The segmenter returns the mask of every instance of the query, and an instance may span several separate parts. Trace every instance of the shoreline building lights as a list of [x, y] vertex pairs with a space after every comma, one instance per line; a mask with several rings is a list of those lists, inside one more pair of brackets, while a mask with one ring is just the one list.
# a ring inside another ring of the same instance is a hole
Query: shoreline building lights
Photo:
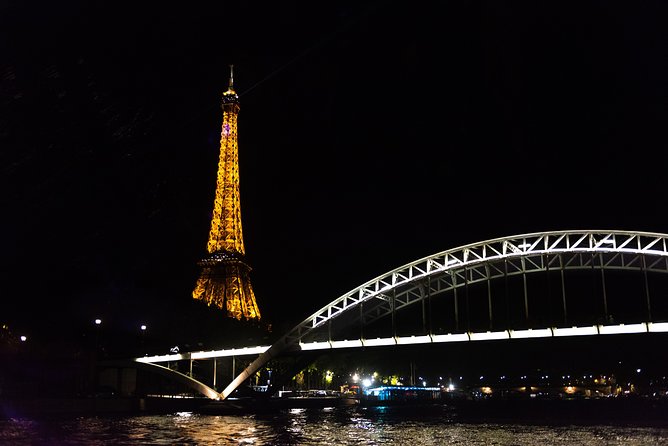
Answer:
[[224, 311], [226, 316], [240, 320], [260, 320], [261, 316], [249, 277], [251, 269], [245, 260], [245, 251], [242, 232], [240, 204], [237, 123], [239, 108], [239, 98], [233, 87], [233, 71], [230, 65], [229, 88], [223, 93], [222, 102], [223, 118], [214, 205], [207, 247], [208, 256], [197, 263], [202, 269], [191, 297], [202, 301], [209, 306], [214, 306]]

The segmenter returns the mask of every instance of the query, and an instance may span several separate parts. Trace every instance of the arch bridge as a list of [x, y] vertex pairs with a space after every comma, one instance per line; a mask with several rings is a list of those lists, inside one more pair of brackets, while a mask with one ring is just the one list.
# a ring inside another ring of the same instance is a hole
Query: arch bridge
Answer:
[[[616, 230], [566, 230], [516, 235], [479, 242], [444, 251], [415, 261], [376, 277], [332, 301], [295, 326], [271, 346], [256, 347], [258, 356], [214, 398], [224, 399], [274, 358], [289, 352], [344, 348], [363, 348], [392, 345], [508, 339], [659, 332], [668, 332], [668, 304], [662, 295], [668, 290], [666, 281], [660, 273], [668, 272], [667, 234]], [[223, 351], [191, 353], [201, 359], [224, 356]], [[146, 362], [158, 363], [159, 358], [138, 358]]]

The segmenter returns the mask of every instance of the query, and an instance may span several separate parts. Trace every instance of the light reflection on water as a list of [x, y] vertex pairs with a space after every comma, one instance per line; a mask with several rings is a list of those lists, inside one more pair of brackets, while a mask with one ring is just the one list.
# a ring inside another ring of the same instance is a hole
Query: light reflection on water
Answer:
[[21, 419], [0, 420], [0, 445], [230, 445], [352, 445], [417, 444], [421, 446], [440, 445], [652, 445], [668, 444], [668, 427], [631, 427], [599, 425], [581, 426], [555, 426], [523, 424], [461, 423], [448, 412], [436, 409], [429, 411], [403, 411], [379, 408], [345, 408], [288, 410], [270, 414], [239, 416], [218, 416], [181, 412], [169, 415], [116, 416], [96, 416], [39, 420]]

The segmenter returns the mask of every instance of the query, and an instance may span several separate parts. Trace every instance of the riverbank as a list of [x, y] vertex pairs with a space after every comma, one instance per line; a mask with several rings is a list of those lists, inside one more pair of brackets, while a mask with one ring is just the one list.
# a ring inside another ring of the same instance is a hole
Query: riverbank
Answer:
[[151, 397], [138, 398], [132, 397], [107, 397], [58, 398], [46, 397], [44, 398], [22, 398], [0, 399], [0, 418], [33, 417], [68, 415], [91, 415], [136, 414], [159, 414], [190, 411], [194, 411], [211, 400], [203, 398], [173, 398]]
[[174, 398], [156, 397], [134, 398], [48, 398], [0, 399], [0, 418], [34, 418], [60, 416], [168, 414], [183, 412], [191, 412], [203, 415], [245, 415], [277, 413], [292, 409], [316, 409], [347, 407], [359, 408], [363, 410], [420, 411], [447, 410], [453, 421], [472, 422], [554, 424], [603, 424], [668, 426], [668, 399], [633, 398], [563, 399], [485, 399], [382, 401], [359, 398], [347, 398], [324, 396], [300, 398], [244, 398], [215, 401], [204, 398]]
[[640, 397], [608, 397], [610, 398], [552, 399], [500, 399], [464, 400], [447, 402], [449, 406], [453, 408], [458, 420], [465, 421], [474, 420], [512, 423], [517, 421], [547, 424], [557, 423], [564, 424], [586, 424], [599, 423], [603, 424], [614, 423], [622, 425], [663, 425], [668, 426], [668, 399], [659, 399]]
[[473, 400], [465, 399], [405, 400], [383, 401], [361, 398], [348, 398], [324, 397], [322, 398], [270, 398], [262, 400], [248, 399], [217, 401], [202, 405], [194, 411], [203, 414], [223, 415], [252, 414], [275, 412], [287, 409], [312, 409], [348, 406], [371, 410], [409, 411], [413, 412], [420, 411], [447, 410], [454, 421], [469, 422], [523, 423], [544, 424], [608, 424], [612, 423], [622, 425], [664, 425], [668, 427], [668, 399], [636, 398], [594, 398], [562, 399], [496, 398]]

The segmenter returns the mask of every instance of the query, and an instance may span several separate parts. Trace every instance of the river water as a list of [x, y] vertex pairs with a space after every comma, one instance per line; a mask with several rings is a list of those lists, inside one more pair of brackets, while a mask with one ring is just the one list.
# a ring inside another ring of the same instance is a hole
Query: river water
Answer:
[[421, 410], [375, 407], [335, 407], [337, 408], [287, 409], [270, 413], [228, 416], [199, 414], [191, 412], [176, 412], [171, 414], [122, 416], [80, 416], [34, 419], [20, 418], [0, 420], [0, 445], [26, 445], [329, 445], [533, 445], [653, 445], [668, 444], [668, 427], [609, 424], [510, 423], [466, 422], [457, 419], [457, 413], [438, 407]]

